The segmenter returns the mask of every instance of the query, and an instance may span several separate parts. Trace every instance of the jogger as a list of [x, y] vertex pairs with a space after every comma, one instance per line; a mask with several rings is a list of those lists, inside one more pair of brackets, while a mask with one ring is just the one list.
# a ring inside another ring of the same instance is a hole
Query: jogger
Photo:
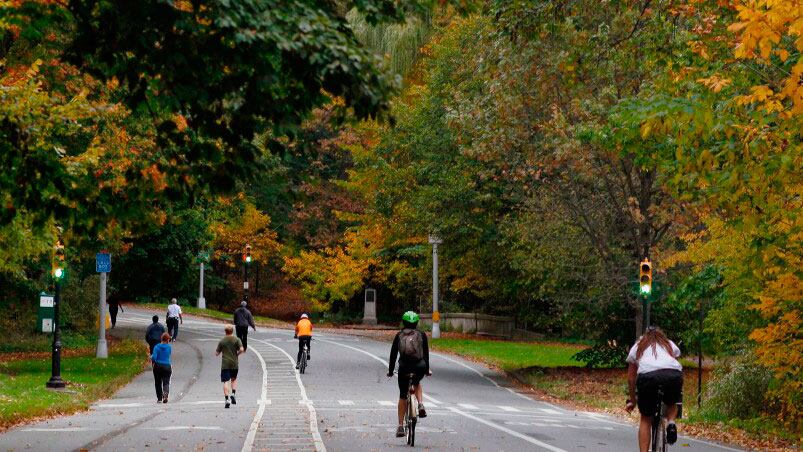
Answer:
[[[233, 336], [234, 328], [232, 325], [225, 325], [225, 332], [226, 336], [219, 341], [216, 351], [216, 357], [222, 354], [221, 379], [225, 400], [225, 408], [230, 408], [230, 404], [236, 404], [236, 393], [238, 370], [238, 356], [245, 352], [243, 345], [239, 338]], [[229, 384], [231, 387], [231, 397], [229, 394]]]
[[170, 337], [168, 333], [163, 333], [161, 339], [161, 343], [156, 345], [151, 356], [153, 364], [153, 371], [155, 383], [155, 389], [157, 397], [157, 403], [167, 403], [170, 386], [170, 381], [172, 373], [171, 360], [170, 361], [172, 350], [170, 343], [169, 345]]

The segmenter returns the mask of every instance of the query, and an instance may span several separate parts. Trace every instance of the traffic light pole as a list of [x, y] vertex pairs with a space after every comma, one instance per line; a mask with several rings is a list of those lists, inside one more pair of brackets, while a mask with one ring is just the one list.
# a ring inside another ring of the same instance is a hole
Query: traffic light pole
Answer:
[[642, 300], [643, 306], [643, 316], [642, 335], [650, 325], [650, 304], [647, 296], [643, 296]]
[[54, 332], [52, 348], [52, 356], [51, 377], [45, 386], [49, 388], [60, 389], [65, 387], [65, 383], [60, 376], [60, 357], [62, 344], [60, 338], [59, 312], [60, 308], [61, 284], [61, 280], [57, 279], [55, 283], [54, 312]]
[[248, 266], [249, 266], [248, 262], [244, 262], [244, 282], [243, 286], [244, 290], [244, 301], [248, 302], [249, 291], [248, 270]]

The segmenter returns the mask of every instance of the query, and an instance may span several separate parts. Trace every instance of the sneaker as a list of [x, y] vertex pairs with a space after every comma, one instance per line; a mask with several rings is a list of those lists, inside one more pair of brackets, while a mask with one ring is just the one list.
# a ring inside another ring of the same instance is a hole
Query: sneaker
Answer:
[[675, 423], [672, 423], [667, 426], [666, 431], [666, 435], [667, 443], [671, 445], [672, 445], [676, 442], [677, 438], [677, 428]]
[[163, 399], [163, 403], [166, 403], [164, 404], [168, 403], [168, 397], [166, 394]]
[[160, 403], [162, 403], [162, 399], [157, 399], [157, 404]]
[[307, 361], [311, 360], [311, 355], [309, 354], [307, 354]]
[[231, 405], [232, 404], [236, 404], [236, 400], [234, 395], [230, 396]]
[[225, 407], [223, 407], [227, 409], [230, 408], [230, 405], [229, 401], [226, 401], [225, 403]]
[[298, 369], [296, 370], [300, 369], [300, 364], [296, 364], [295, 367], [295, 369]]
[[400, 425], [397, 429], [395, 437], [404, 437], [406, 434], [405, 427]]
[[427, 414], [425, 409], [423, 405], [419, 405], [419, 413], [418, 417], [420, 418], [424, 418], [427, 417]]

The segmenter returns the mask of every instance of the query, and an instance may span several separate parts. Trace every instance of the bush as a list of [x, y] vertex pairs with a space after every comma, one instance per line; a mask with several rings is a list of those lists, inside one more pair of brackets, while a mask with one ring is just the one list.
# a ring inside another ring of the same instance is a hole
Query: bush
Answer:
[[712, 382], [708, 385], [706, 406], [705, 411], [731, 418], [748, 419], [756, 417], [766, 411], [768, 404], [767, 395], [772, 377], [772, 371], [757, 363], [753, 354], [748, 352], [736, 357], [727, 365], [716, 370]]
[[572, 359], [585, 363], [585, 366], [589, 368], [620, 368], [625, 367], [628, 348], [620, 345], [615, 340], [604, 343], [599, 343], [591, 347], [581, 351], [572, 356]]

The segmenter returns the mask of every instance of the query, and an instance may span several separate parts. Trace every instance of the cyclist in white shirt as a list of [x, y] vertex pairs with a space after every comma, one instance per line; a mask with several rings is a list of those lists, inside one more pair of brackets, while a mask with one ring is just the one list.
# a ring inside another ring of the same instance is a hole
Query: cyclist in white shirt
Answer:
[[181, 307], [177, 303], [176, 298], [172, 298], [170, 303], [167, 308], [167, 314], [166, 323], [168, 331], [172, 342], [176, 341], [178, 334], [179, 323], [183, 324], [183, 320]]
[[632, 347], [627, 357], [629, 397], [626, 403], [626, 408], [629, 413], [637, 404], [641, 416], [638, 437], [640, 452], [646, 452], [649, 447], [652, 417], [658, 402], [658, 387], [662, 388], [664, 404], [667, 406], [666, 413], [667, 424], [666, 433], [667, 444], [674, 444], [677, 438], [677, 429], [675, 423], [677, 412], [677, 404], [681, 398], [683, 381], [682, 366], [677, 359], [681, 353], [676, 344], [667, 338], [661, 329], [650, 325], [645, 333]]

